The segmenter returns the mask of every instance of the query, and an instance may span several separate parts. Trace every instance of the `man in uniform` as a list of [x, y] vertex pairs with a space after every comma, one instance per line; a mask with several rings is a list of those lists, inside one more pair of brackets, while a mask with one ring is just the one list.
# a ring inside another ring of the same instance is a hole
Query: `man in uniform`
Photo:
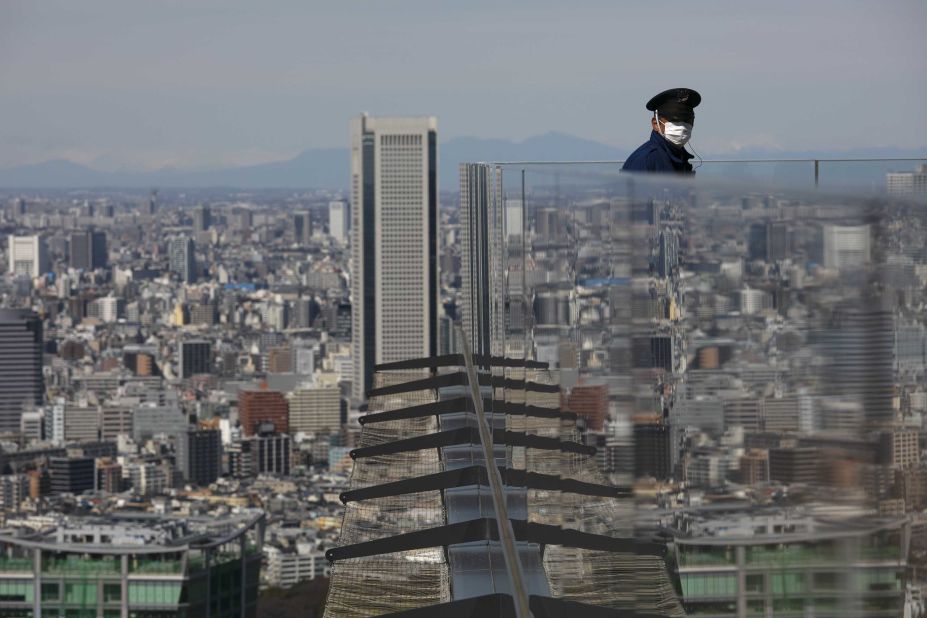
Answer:
[[652, 131], [649, 141], [643, 144], [628, 157], [623, 166], [623, 171], [640, 172], [662, 172], [688, 174], [694, 173], [689, 161], [694, 156], [683, 148], [690, 139], [694, 120], [694, 109], [702, 101], [699, 92], [686, 88], [678, 88], [665, 91], [651, 98], [646, 105], [646, 109], [654, 113], [651, 122]]

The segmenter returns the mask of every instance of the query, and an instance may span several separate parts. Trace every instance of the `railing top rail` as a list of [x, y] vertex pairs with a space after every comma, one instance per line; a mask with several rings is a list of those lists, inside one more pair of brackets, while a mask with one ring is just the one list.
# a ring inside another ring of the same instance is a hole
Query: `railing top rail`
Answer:
[[[927, 154], [922, 157], [888, 157], [866, 158], [773, 158], [751, 159], [702, 159], [702, 163], [809, 163], [818, 162], [822, 163], [839, 162], [907, 162], [927, 161]], [[483, 163], [500, 166], [517, 165], [591, 165], [622, 164], [625, 160], [564, 160], [560, 161], [550, 160], [517, 160], [513, 161], [475, 161], [471, 163]]]

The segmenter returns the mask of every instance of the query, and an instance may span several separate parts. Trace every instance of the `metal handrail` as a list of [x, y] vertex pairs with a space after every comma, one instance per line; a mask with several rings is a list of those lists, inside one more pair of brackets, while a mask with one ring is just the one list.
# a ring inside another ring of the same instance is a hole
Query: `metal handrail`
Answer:
[[463, 345], [463, 354], [466, 366], [470, 392], [476, 414], [480, 440], [493, 501], [493, 507], [514, 603], [516, 616], [520, 618], [531, 618], [529, 599], [520, 561], [515, 544], [515, 534], [508, 513], [501, 475], [495, 463], [493, 434], [487, 422], [482, 397], [479, 391], [479, 384], [469, 345], [461, 325], [457, 324], [458, 335]]
[[[751, 159], [702, 159], [702, 163], [766, 163], [789, 162], [816, 162], [820, 163], [835, 162], [886, 162], [927, 161], [927, 154], [921, 157], [888, 157], [866, 158], [773, 158]], [[624, 160], [515, 160], [511, 161], [495, 161], [483, 162], [491, 165], [581, 165], [604, 164], [623, 164]]]

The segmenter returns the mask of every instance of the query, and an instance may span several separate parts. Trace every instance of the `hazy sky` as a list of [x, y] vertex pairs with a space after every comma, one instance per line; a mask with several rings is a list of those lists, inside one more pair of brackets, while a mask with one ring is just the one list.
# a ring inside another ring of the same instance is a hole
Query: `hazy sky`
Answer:
[[693, 139], [703, 152], [725, 152], [758, 145], [793, 150], [887, 146], [927, 148], [927, 2], [923, 0], [825, 0], [661, 2], [626, 0], [581, 1], [387, 0], [282, 1], [197, 0], [0, 0], [0, 166], [62, 157], [108, 169], [245, 163], [284, 158], [310, 147], [346, 146], [349, 118], [356, 114], [437, 114], [441, 141], [462, 135], [518, 139], [557, 130], [631, 149], [646, 138], [649, 119], [643, 103], [657, 91], [676, 86], [696, 87], [703, 95]]

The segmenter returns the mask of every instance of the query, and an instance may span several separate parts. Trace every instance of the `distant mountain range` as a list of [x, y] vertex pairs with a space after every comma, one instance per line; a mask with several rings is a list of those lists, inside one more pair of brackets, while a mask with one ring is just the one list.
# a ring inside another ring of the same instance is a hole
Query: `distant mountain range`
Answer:
[[[66, 160], [52, 160], [36, 164], [0, 169], [0, 187], [45, 189], [62, 188], [77, 188], [222, 187], [248, 189], [271, 188], [321, 188], [344, 189], [348, 187], [348, 148], [343, 148], [308, 149], [292, 159], [253, 165], [198, 171], [190, 171], [168, 168], [151, 172], [101, 171]], [[623, 160], [630, 152], [597, 142], [561, 133], [552, 132], [517, 142], [507, 140], [466, 137], [454, 138], [439, 146], [440, 187], [446, 190], [456, 190], [458, 181], [458, 164], [462, 162], [485, 161], [522, 161]], [[744, 150], [729, 154], [712, 154], [710, 158], [750, 159], [761, 158], [861, 158], [918, 157], [927, 159], [927, 147], [915, 149], [874, 148], [837, 152], [788, 152], [762, 149]]]

